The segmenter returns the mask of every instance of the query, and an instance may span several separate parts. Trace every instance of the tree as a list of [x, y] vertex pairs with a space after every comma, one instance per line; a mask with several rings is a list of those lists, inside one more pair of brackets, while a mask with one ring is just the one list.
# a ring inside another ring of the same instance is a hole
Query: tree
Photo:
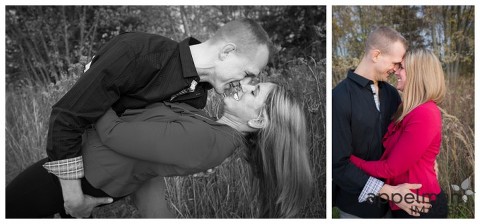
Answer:
[[347, 69], [356, 66], [361, 57], [367, 36], [373, 26], [385, 25], [393, 28], [400, 32], [409, 42], [410, 48], [423, 47], [431, 49], [438, 55], [444, 66], [447, 75], [455, 77], [460, 74], [473, 74], [474, 44], [474, 6], [333, 6], [333, 32], [333, 84], [344, 78]]
[[162, 6], [150, 6], [6, 6], [6, 35], [7, 83], [20, 83], [24, 81], [47, 84], [51, 82], [55, 82], [63, 76], [68, 75], [72, 65], [79, 64], [85, 64], [107, 41], [123, 32], [137, 31], [158, 34], [179, 41], [189, 36], [193, 36], [202, 41], [206, 40], [222, 25], [232, 20], [244, 17], [254, 19], [264, 26], [276, 45], [281, 49], [275, 58], [273, 67], [287, 66], [286, 62], [298, 57], [309, 58], [319, 61], [325, 57], [325, 45], [326, 41], [325, 28], [325, 7], [315, 6]]
[[434, 51], [438, 53], [440, 59], [444, 64], [447, 75], [455, 77], [461, 74], [473, 74], [474, 52], [474, 6], [446, 6], [442, 7], [434, 6], [426, 6], [424, 10], [425, 12], [425, 20], [432, 24], [430, 31], [432, 37], [433, 47]]

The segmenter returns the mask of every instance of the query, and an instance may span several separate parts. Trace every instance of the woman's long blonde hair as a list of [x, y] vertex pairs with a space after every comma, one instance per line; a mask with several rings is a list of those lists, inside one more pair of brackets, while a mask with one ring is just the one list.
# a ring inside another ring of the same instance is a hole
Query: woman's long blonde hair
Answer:
[[439, 60], [434, 53], [426, 49], [420, 48], [418, 49], [414, 49], [408, 52], [407, 53], [404, 60], [404, 64], [406, 71], [406, 82], [403, 94], [403, 102], [395, 117], [395, 121], [398, 123], [409, 113], [418, 106], [426, 102], [431, 100], [438, 104], [442, 102], [445, 95], [446, 87], [445, 88], [444, 73], [441, 64]]
[[247, 158], [251, 166], [254, 173], [254, 177], [252, 182], [254, 194], [260, 203], [260, 217], [294, 217], [305, 204], [310, 194], [313, 182], [309, 160], [309, 154], [307, 146], [307, 139], [305, 115], [302, 105], [282, 86], [276, 85], [267, 98], [265, 107], [269, 122], [267, 126], [258, 132], [250, 134], [247, 138], [251, 144], [250, 145]]

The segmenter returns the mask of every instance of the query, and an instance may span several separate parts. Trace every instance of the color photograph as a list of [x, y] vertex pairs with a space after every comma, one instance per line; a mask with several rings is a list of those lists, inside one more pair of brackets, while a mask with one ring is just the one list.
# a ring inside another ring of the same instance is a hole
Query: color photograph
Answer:
[[474, 62], [475, 56], [474, 33], [474, 6], [466, 5], [450, 6], [332, 6], [332, 165], [331, 169], [332, 199], [332, 218], [475, 218], [474, 179], [475, 162], [474, 133]]

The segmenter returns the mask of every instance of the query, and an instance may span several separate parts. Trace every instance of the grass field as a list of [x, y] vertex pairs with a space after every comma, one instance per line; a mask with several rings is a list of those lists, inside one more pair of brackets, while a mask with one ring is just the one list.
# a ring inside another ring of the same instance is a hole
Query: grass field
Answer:
[[[24, 169], [36, 161], [45, 157], [46, 139], [51, 106], [62, 97], [75, 82], [82, 70], [82, 65], [73, 65], [71, 72], [73, 76], [60, 80], [57, 84], [48, 86], [40, 86], [30, 83], [17, 87], [7, 86], [6, 101], [6, 179], [7, 184]], [[170, 203], [171, 211], [181, 218], [198, 218], [202, 217], [217, 218], [246, 218], [255, 217], [257, 209], [256, 202], [251, 200], [249, 196], [250, 190], [248, 179], [248, 166], [241, 158], [240, 153], [236, 153], [230, 161], [217, 168], [214, 174], [204, 178], [195, 178], [191, 176], [166, 178], [167, 186], [167, 199]], [[300, 59], [291, 62], [289, 70], [282, 73], [287, 75], [273, 75], [270, 79], [287, 86], [304, 104], [307, 117], [309, 146], [311, 164], [315, 181], [312, 195], [299, 217], [318, 218], [325, 218], [325, 143], [325, 87], [325, 61], [317, 62]], [[123, 218], [140, 217], [129, 196], [121, 201], [95, 209], [93, 216], [99, 218]], [[218, 98], [212, 95], [207, 106], [206, 110], [213, 115], [219, 114]]]

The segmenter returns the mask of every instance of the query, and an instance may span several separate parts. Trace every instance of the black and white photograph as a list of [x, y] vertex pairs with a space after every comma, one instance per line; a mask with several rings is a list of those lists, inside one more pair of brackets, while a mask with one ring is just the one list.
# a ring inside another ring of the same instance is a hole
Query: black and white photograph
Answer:
[[[239, 6], [231, 5], [127, 5], [5, 5], [5, 215], [6, 219], [27, 218], [300, 218], [326, 219], [326, 45], [327, 41], [326, 6], [306, 5], [302, 6], [274, 5]], [[456, 70], [464, 74], [451, 74], [452, 84], [466, 86], [473, 75], [472, 71], [461, 66]], [[447, 177], [445, 159], [437, 159], [441, 179]], [[469, 131], [470, 123], [459, 123], [463, 130]], [[474, 116], [457, 117], [462, 121]], [[469, 95], [462, 94], [461, 102]], [[455, 112], [445, 108], [453, 116]]]

